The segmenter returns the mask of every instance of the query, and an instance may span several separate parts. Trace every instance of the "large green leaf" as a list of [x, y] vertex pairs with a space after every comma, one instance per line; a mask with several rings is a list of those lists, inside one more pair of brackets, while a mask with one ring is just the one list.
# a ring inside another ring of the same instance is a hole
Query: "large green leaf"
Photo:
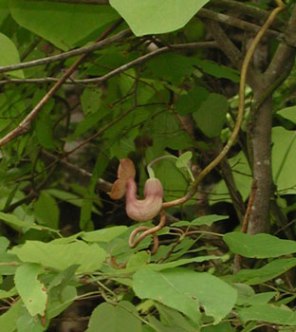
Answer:
[[58, 270], [64, 270], [72, 265], [79, 265], [78, 272], [83, 273], [92, 272], [100, 268], [107, 255], [105, 251], [96, 244], [87, 244], [81, 241], [65, 244], [45, 243], [38, 241], [27, 241], [23, 246], [15, 247], [10, 251], [15, 254], [21, 261], [41, 264], [43, 266], [52, 268]]
[[107, 303], [103, 303], [96, 307], [91, 316], [89, 322], [88, 328], [85, 332], [120, 332], [124, 331], [131, 332], [142, 332], [141, 321], [137, 314], [137, 311], [135, 307], [132, 303], [126, 301], [122, 301], [115, 305]]
[[195, 15], [198, 10], [206, 4], [210, 0], [186, 0], [186, 6], [183, 0], [165, 0], [167, 1], [151, 0], [142, 1], [136, 0], [110, 0], [110, 4], [114, 7], [127, 22], [134, 33], [138, 36], [149, 34], [165, 33], [176, 30], [182, 27]]
[[157, 272], [147, 268], [143, 268], [134, 274], [133, 287], [136, 295], [142, 298], [147, 298], [155, 300], [170, 307], [180, 311], [197, 323], [200, 321], [200, 313], [198, 308], [201, 306], [207, 315], [214, 318], [215, 324], [220, 321], [232, 310], [237, 298], [237, 294], [236, 290], [220, 279], [208, 273], [201, 273], [179, 268]]
[[[0, 33], [0, 66], [5, 66], [18, 63], [20, 62], [20, 59], [18, 51], [16, 47], [12, 41], [6, 36], [4, 34]], [[7, 74], [18, 78], [24, 78], [24, 75], [22, 70], [15, 70], [17, 71], [12, 71]]]
[[260, 305], [256, 305], [249, 307], [240, 309], [239, 314], [241, 318], [244, 322], [251, 321], [261, 321], [269, 323], [276, 324], [292, 326], [296, 327], [296, 312], [291, 310], [286, 307], [277, 307], [270, 304], [264, 304]]
[[40, 265], [34, 264], [24, 264], [17, 268], [14, 280], [16, 288], [24, 303], [27, 309], [31, 316], [40, 315], [44, 315], [47, 302], [47, 295], [45, 287], [38, 279], [38, 276], [42, 270]]
[[10, 3], [11, 14], [18, 24], [22, 26], [47, 40], [63, 50], [67, 50], [75, 45], [94, 31], [98, 30], [107, 24], [113, 21], [118, 17], [115, 11], [110, 6], [100, 6], [80, 4], [69, 4], [58, 2], [43, 1], [25, 0], [11, 0]]
[[241, 255], [245, 257], [256, 258], [263, 258], [278, 257], [284, 255], [291, 254], [296, 252], [296, 242], [289, 240], [283, 240], [271, 235], [267, 234], [259, 234], [251, 235], [239, 232], [232, 232], [224, 235], [223, 239], [228, 246], [230, 250], [234, 253]]

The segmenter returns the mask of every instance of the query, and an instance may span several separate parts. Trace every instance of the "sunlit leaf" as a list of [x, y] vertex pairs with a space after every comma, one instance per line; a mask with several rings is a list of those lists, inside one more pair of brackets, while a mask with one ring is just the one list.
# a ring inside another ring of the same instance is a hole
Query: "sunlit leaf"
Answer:
[[31, 316], [40, 315], [44, 315], [46, 307], [47, 301], [48, 296], [46, 290], [45, 285], [39, 281], [38, 276], [42, 270], [40, 266], [36, 264], [23, 264], [16, 270], [15, 279], [15, 285], [27, 309]]
[[239, 232], [232, 232], [224, 235], [223, 239], [228, 246], [230, 250], [234, 253], [241, 255], [245, 257], [258, 258], [263, 258], [278, 257], [284, 255], [291, 254], [296, 252], [296, 242], [289, 240], [283, 240], [269, 234], [258, 234], [252, 235]]
[[184, 26], [196, 13], [200, 8], [206, 4], [210, 0], [187, 0], [185, 7], [183, 0], [167, 0], [161, 3], [157, 0], [137, 1], [139, 0], [110, 0], [110, 4], [114, 7], [127, 22], [135, 34], [138, 36], [149, 34], [164, 33], [176, 30]]
[[89, 245], [81, 241], [77, 241], [72, 243], [64, 244], [46, 243], [38, 241], [27, 241], [24, 245], [16, 247], [10, 250], [23, 262], [37, 263], [43, 266], [52, 268], [56, 270], [63, 270], [72, 265], [79, 265], [78, 272], [91, 272], [99, 269], [106, 257], [106, 252], [96, 244], [91, 244]]
[[84, 38], [95, 31], [99, 31], [103, 27], [117, 18], [116, 12], [109, 6], [98, 6], [83, 4], [70, 4], [58, 2], [25, 0], [11, 0], [10, 3], [11, 14], [18, 24], [33, 32], [54, 44], [56, 46], [64, 50], [71, 48]]
[[133, 284], [134, 290], [138, 297], [143, 298], [154, 299], [161, 303], [178, 310], [190, 318], [195, 322], [198, 323], [200, 319], [200, 313], [198, 309], [201, 305], [207, 315], [213, 317], [215, 324], [222, 320], [231, 310], [236, 302], [237, 294], [236, 290], [218, 278], [208, 273], [201, 273], [180, 268], [157, 272], [147, 268], [142, 268], [134, 275]]

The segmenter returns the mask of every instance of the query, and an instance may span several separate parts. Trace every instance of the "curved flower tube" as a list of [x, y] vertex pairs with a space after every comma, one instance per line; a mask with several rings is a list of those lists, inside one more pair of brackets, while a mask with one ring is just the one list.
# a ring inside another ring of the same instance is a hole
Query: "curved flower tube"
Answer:
[[163, 188], [161, 182], [155, 178], [150, 178], [145, 182], [144, 193], [144, 199], [141, 200], [137, 199], [137, 186], [134, 179], [136, 174], [134, 163], [129, 159], [121, 159], [119, 165], [117, 175], [117, 180], [113, 184], [111, 191], [109, 195], [113, 200], [120, 199], [126, 194], [126, 211], [128, 216], [132, 219], [138, 221], [146, 221], [151, 219], [158, 215], [162, 207], [163, 199]]
[[129, 178], [126, 184], [126, 211], [128, 216], [132, 219], [138, 221], [146, 221], [151, 219], [158, 215], [162, 207], [163, 197], [163, 188], [161, 182], [156, 178], [151, 178], [146, 181], [144, 189], [144, 199], [140, 200], [136, 197], [137, 188], [136, 184], [133, 178]]

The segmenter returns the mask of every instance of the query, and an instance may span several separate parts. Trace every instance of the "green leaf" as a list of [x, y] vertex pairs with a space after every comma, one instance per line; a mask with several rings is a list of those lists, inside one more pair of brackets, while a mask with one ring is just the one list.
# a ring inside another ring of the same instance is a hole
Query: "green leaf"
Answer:
[[0, 253], [4, 253], [8, 247], [10, 243], [8, 239], [6, 237], [2, 236], [0, 236]]
[[148, 64], [144, 73], [145, 77], [150, 77], [154, 80], [153, 85], [155, 84], [155, 77], [165, 81], [168, 81], [173, 84], [177, 85], [184, 81], [185, 78], [188, 77], [196, 70], [194, 60], [181, 54], [169, 53], [167, 54], [162, 54], [155, 58], [150, 60]]
[[224, 241], [232, 252], [240, 255], [245, 257], [256, 258], [263, 258], [278, 257], [283, 255], [287, 255], [296, 252], [296, 242], [289, 240], [283, 240], [271, 235], [267, 234], [259, 234], [251, 235], [239, 232], [232, 232], [224, 235], [223, 238]]
[[98, 6], [82, 4], [69, 4], [57, 2], [44, 1], [22, 0], [11, 0], [10, 5], [11, 13], [15, 21], [20, 25], [49, 41], [62, 50], [68, 50], [92, 33], [102, 28], [107, 24], [117, 19], [117, 13], [109, 6]]
[[47, 318], [50, 319], [57, 316], [61, 313], [74, 302], [75, 299], [77, 299], [77, 292], [75, 287], [74, 286], [66, 285], [61, 285], [59, 286], [54, 288], [49, 291], [48, 308], [46, 312]]
[[36, 136], [39, 142], [44, 148], [49, 149], [53, 149], [55, 148], [55, 144], [53, 134], [53, 126], [51, 114], [48, 112], [44, 111], [40, 113], [39, 114], [36, 120], [36, 126], [35, 130]]
[[64, 270], [72, 265], [79, 265], [78, 272], [83, 273], [92, 272], [99, 269], [102, 265], [107, 255], [105, 251], [96, 244], [87, 244], [81, 241], [65, 244], [45, 243], [37, 241], [27, 241], [24, 245], [12, 248], [11, 252], [16, 255], [21, 261], [41, 264], [42, 266], [51, 268], [57, 270]]
[[274, 324], [286, 325], [291, 326], [296, 326], [296, 312], [291, 310], [286, 307], [278, 307], [268, 304], [263, 304], [259, 305], [255, 305], [250, 307], [244, 308], [238, 310], [239, 315], [244, 322], [253, 321], [259, 321]]
[[201, 332], [236, 332], [236, 331], [231, 325], [231, 323], [227, 322], [221, 322], [220, 324], [213, 326], [208, 326], [201, 329]]
[[185, 332], [195, 332], [198, 330], [198, 326], [189, 320], [183, 315], [177, 311], [168, 307], [165, 306], [158, 303], [156, 303], [156, 306], [160, 314], [162, 324], [164, 324], [166, 329], [163, 330], [169, 332], [167, 331]]
[[24, 264], [17, 268], [14, 280], [16, 288], [26, 307], [31, 316], [40, 315], [44, 315], [46, 307], [47, 301], [47, 293], [44, 285], [38, 280], [38, 276], [42, 270], [41, 266], [34, 264]]
[[202, 60], [198, 58], [195, 61], [196, 65], [204, 72], [218, 78], [225, 78], [237, 83], [239, 82], [239, 71], [231, 68], [232, 67], [223, 66], [212, 61], [206, 60]]
[[5, 20], [9, 15], [9, 11], [8, 4], [9, 0], [2, 0], [0, 3], [0, 25], [2, 25]]
[[12, 289], [8, 291], [0, 290], [0, 299], [10, 298], [17, 295], [17, 290], [14, 288], [12, 288]]
[[242, 282], [251, 285], [262, 284], [265, 282], [275, 278], [281, 275], [289, 270], [295, 266], [296, 266], [296, 258], [286, 258], [282, 259], [278, 259], [271, 262], [258, 269], [244, 269], [240, 270], [237, 274], [230, 276], [229, 280], [233, 282]]
[[179, 221], [172, 224], [172, 226], [176, 227], [193, 226], [198, 226], [205, 225], [209, 226], [213, 224], [215, 222], [228, 219], [230, 217], [226, 216], [213, 214], [214, 215], [207, 215], [199, 217], [191, 221]]
[[80, 207], [82, 206], [83, 200], [81, 197], [75, 194], [61, 190], [57, 189], [47, 189], [46, 192], [60, 200], [64, 201], [75, 206]]
[[296, 106], [290, 106], [292, 107], [288, 107], [280, 110], [275, 114], [279, 114], [282, 117], [294, 123], [296, 123]]
[[176, 30], [183, 27], [196, 13], [199, 9], [205, 5], [210, 0], [187, 0], [185, 7], [183, 0], [167, 0], [163, 2], [156, 0], [139, 1], [137, 0], [110, 0], [110, 3], [126, 21], [136, 36], [140, 36], [150, 34], [164, 33]]
[[56, 229], [58, 228], [59, 218], [59, 209], [55, 199], [45, 191], [42, 191], [38, 199], [34, 204], [34, 213], [36, 218], [39, 223], [49, 227], [52, 228]]
[[274, 180], [278, 190], [284, 193], [291, 194], [296, 194], [296, 175], [295, 170], [296, 160], [296, 156], [294, 152], [296, 147], [296, 131], [289, 131], [281, 127], [275, 127], [272, 131], [273, 146], [272, 151], [272, 160], [273, 174]]
[[149, 268], [150, 268], [155, 271], [160, 271], [173, 268], [192, 263], [199, 263], [211, 260], [221, 259], [225, 258], [223, 256], [219, 257], [221, 256], [207, 255], [209, 256], [200, 256], [191, 258], [187, 258], [176, 260], [170, 262], [154, 264], [149, 264]]
[[176, 162], [176, 166], [179, 168], [187, 168], [189, 165], [190, 160], [191, 162], [192, 156], [192, 152], [188, 151], [184, 153], [180, 156], [178, 158]]
[[205, 100], [207, 100], [209, 93], [205, 88], [201, 87], [195, 87], [186, 94], [182, 94], [179, 98], [176, 103], [176, 109], [179, 114], [184, 115], [197, 111]]
[[228, 110], [229, 106], [227, 99], [222, 95], [214, 93], [210, 93], [205, 101], [201, 104], [200, 108], [193, 113], [193, 117], [197, 125], [203, 133], [207, 136], [211, 138], [219, 136], [224, 125], [226, 118], [226, 114]]
[[[99, 111], [101, 107], [101, 101], [102, 95], [103, 93], [101, 88], [97, 87], [86, 87], [83, 91], [80, 98], [81, 102], [82, 110], [85, 115], [90, 114], [96, 113], [97, 112], [101, 113]], [[105, 112], [101, 115], [101, 117], [103, 116]]]
[[235, 284], [236, 289], [237, 288], [238, 292], [238, 296], [237, 305], [242, 306], [246, 306], [262, 304], [266, 304], [270, 301], [275, 297], [277, 296], [277, 292], [267, 292], [259, 293], [255, 294], [254, 289], [249, 286], [245, 284]]
[[15, 215], [7, 213], [0, 212], [0, 221], [2, 221], [11, 227], [19, 231], [23, 231], [25, 232], [31, 229], [41, 230], [42, 228], [38, 225], [34, 223], [22, 220]]
[[[246, 200], [249, 195], [251, 186], [252, 179], [251, 174], [250, 168], [247, 160], [243, 152], [241, 151], [236, 155], [228, 160], [233, 174], [236, 186], [242, 196], [243, 200]], [[224, 181], [220, 181], [214, 188], [211, 194], [211, 203], [216, 203], [217, 199], [231, 202], [231, 201], [227, 187]]]
[[[18, 51], [16, 47], [12, 41], [6, 36], [4, 34], [0, 33], [0, 66], [5, 66], [13, 64], [16, 64], [20, 62], [20, 59]], [[24, 78], [24, 74], [22, 70], [15, 70], [17, 71], [12, 71], [7, 74], [9, 75], [18, 78]]]
[[128, 228], [127, 226], [113, 226], [115, 227], [106, 228], [89, 232], [84, 232], [81, 234], [81, 238], [86, 241], [89, 242], [105, 242], [107, 243], [111, 241], [125, 232]]
[[135, 307], [132, 303], [126, 301], [122, 301], [115, 305], [107, 303], [103, 303], [96, 307], [91, 316], [89, 321], [88, 328], [86, 332], [120, 332], [124, 331], [133, 332], [142, 332], [141, 321], [138, 316], [137, 311]]
[[208, 273], [201, 273], [179, 268], [158, 272], [152, 270], [148, 268], [143, 268], [135, 273], [133, 280], [133, 287], [137, 296], [143, 299], [146, 298], [155, 300], [174, 309], [178, 310], [190, 318], [196, 323], [199, 323], [201, 314], [198, 309], [201, 305], [207, 316], [213, 317], [216, 324], [222, 320], [232, 309], [236, 301], [237, 295], [236, 290], [218, 278]]
[[27, 331], [34, 332], [41, 332], [45, 331], [45, 328], [42, 323], [41, 324], [40, 318], [35, 318], [33, 319], [28, 312], [23, 310], [25, 312], [19, 316], [16, 323], [17, 327], [17, 332], [29, 332]]
[[160, 162], [156, 164], [153, 167], [156, 176], [161, 182], [163, 186], [165, 195], [165, 200], [172, 200], [176, 198], [184, 195], [188, 186], [188, 183], [184, 174], [176, 167], [175, 163], [175, 159], [171, 158], [167, 158], [169, 159], [164, 159]]
[[22, 301], [18, 300], [12, 304], [10, 308], [4, 313], [0, 315], [0, 325], [2, 330], [6, 332], [15, 332], [16, 330], [16, 323], [18, 316], [19, 318], [19, 313], [23, 305]]

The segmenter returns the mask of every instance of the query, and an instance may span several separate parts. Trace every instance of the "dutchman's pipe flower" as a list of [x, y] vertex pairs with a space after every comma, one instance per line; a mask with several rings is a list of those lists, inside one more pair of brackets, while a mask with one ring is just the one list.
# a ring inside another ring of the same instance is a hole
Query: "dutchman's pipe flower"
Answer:
[[113, 184], [110, 195], [111, 199], [119, 199], [126, 195], [126, 211], [128, 216], [132, 219], [138, 221], [146, 221], [151, 219], [158, 215], [162, 207], [163, 197], [163, 188], [161, 182], [156, 178], [151, 178], [146, 180], [144, 190], [144, 199], [137, 199], [137, 186], [135, 180], [135, 168], [133, 162], [129, 159], [121, 159], [118, 171], [118, 179]]

